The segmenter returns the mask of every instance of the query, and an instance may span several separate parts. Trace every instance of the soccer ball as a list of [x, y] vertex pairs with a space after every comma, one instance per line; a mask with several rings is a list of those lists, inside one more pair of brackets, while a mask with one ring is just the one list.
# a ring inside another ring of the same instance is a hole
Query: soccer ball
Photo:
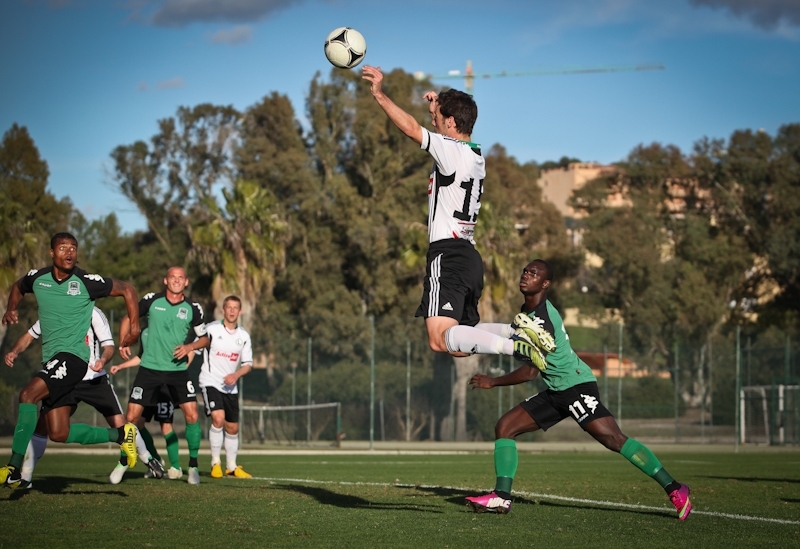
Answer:
[[328, 60], [336, 67], [349, 69], [355, 67], [364, 59], [367, 47], [363, 35], [354, 29], [347, 27], [340, 27], [331, 32], [328, 36], [325, 42], [324, 51]]

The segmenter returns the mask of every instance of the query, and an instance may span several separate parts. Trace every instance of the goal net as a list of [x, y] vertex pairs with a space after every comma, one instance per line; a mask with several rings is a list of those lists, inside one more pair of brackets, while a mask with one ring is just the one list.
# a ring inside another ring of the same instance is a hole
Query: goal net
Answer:
[[341, 402], [289, 406], [247, 405], [241, 407], [240, 428], [244, 442], [266, 444], [272, 443], [283, 444], [311, 444], [321, 442], [328, 442], [338, 445], [341, 431]]
[[800, 385], [778, 384], [774, 385], [748, 386], [740, 388], [740, 442], [745, 443], [779, 445], [784, 444], [800, 444]]

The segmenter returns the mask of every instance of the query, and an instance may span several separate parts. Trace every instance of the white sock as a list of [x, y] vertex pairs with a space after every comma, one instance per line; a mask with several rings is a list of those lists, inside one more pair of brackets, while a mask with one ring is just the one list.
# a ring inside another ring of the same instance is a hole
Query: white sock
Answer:
[[135, 444], [137, 449], [137, 453], [140, 461], [147, 463], [152, 457], [147, 448], [143, 439], [140, 434], [137, 428], [135, 440]]
[[223, 428], [217, 428], [212, 425], [209, 430], [209, 439], [211, 455], [211, 464], [213, 465], [221, 462], [221, 451], [223, 443]]
[[477, 329], [489, 332], [504, 338], [510, 338], [514, 335], [514, 331], [510, 324], [498, 323], [479, 323], [474, 327]]
[[492, 332], [480, 329], [476, 327], [464, 326], [459, 325], [452, 327], [445, 332], [445, 340], [447, 347], [450, 352], [461, 352], [471, 354], [495, 354], [513, 355], [513, 341], [507, 338], [496, 335]]
[[224, 438], [224, 443], [226, 454], [226, 470], [232, 470], [236, 469], [237, 463], [236, 464], [239, 444], [238, 434], [234, 435], [225, 433]]
[[21, 469], [21, 478], [30, 482], [32, 479], [32, 475], [35, 468], [36, 464], [45, 452], [47, 445], [47, 438], [35, 433], [34, 434], [29, 442]]

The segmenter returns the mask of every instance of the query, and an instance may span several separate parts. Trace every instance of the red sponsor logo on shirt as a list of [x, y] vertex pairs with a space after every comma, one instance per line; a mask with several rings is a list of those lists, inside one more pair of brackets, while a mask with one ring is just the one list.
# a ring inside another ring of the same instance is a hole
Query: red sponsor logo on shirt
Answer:
[[238, 360], [239, 356], [239, 353], [233, 352], [234, 353], [229, 353], [218, 351], [215, 356], [219, 357], [228, 358], [229, 360], [234, 362]]

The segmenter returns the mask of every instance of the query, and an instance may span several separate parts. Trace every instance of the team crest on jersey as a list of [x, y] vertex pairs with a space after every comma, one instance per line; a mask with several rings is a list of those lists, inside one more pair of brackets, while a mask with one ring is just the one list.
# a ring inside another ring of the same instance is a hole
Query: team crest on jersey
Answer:
[[67, 294], [73, 296], [80, 295], [81, 293], [80, 289], [80, 285], [78, 281], [70, 281], [68, 285], [68, 287]]
[[177, 318], [184, 320], [188, 318], [188, 309], [183, 308], [179, 308], [177, 316]]
[[236, 341], [236, 345], [239, 346], [243, 345], [243, 340], [241, 338], [237, 338]]

